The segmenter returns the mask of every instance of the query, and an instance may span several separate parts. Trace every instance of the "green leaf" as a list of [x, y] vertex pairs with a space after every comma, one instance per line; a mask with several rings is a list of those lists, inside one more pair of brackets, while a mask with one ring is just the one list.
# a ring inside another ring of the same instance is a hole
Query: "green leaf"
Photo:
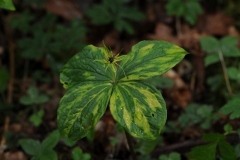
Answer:
[[90, 82], [83, 82], [79, 84], [68, 90], [68, 91], [62, 98], [58, 110], [58, 118], [57, 116], [58, 126], [59, 130], [62, 136], [67, 136], [71, 140], [76, 140], [85, 137], [88, 133], [96, 124], [100, 118], [101, 118], [105, 111], [109, 101], [112, 89], [112, 85], [109, 83], [97, 82], [94, 81]]
[[108, 67], [106, 71], [106, 66], [110, 64], [108, 64], [108, 59], [111, 55], [112, 56], [110, 52], [103, 47], [99, 47], [99, 48], [92, 45], [88, 45], [80, 52], [70, 59], [67, 63], [63, 68], [60, 74], [60, 80], [62, 84], [63, 82], [64, 88], [68, 89], [80, 83], [81, 82], [90, 81], [101, 82], [109, 82], [113, 81], [114, 75], [114, 74], [111, 67]]
[[167, 11], [168, 15], [175, 15], [179, 17], [183, 15], [184, 13], [185, 8], [184, 4], [182, 0], [169, 0], [166, 6]]
[[47, 150], [45, 151], [39, 155], [34, 157], [36, 157], [36, 160], [58, 160], [58, 158], [56, 152], [52, 150]]
[[73, 160], [90, 160], [91, 158], [92, 157], [88, 154], [84, 154], [81, 149], [82, 148], [77, 147], [73, 149], [72, 152], [72, 156]]
[[199, 39], [200, 44], [202, 49], [207, 52], [210, 53], [216, 53], [218, 49], [219, 50], [220, 49], [220, 45], [218, 40], [215, 38], [211, 36], [205, 36], [207, 37], [203, 37]]
[[183, 59], [183, 58], [187, 53], [185, 50], [175, 45], [165, 41], [142, 41], [133, 46], [131, 51], [121, 62], [119, 66], [116, 75], [116, 79], [121, 81], [125, 81], [142, 80], [156, 76], [157, 76], [164, 73], [173, 67]]
[[30, 105], [34, 103], [33, 99], [28, 96], [23, 96], [22, 98], [21, 96], [20, 103], [26, 105]]
[[12, 0], [0, 0], [0, 8], [3, 8], [8, 9], [13, 11], [14, 9], [15, 11], [15, 8], [12, 2]]
[[6, 68], [5, 67], [1, 67], [0, 70], [0, 78], [1, 76], [0, 81], [0, 92], [3, 92], [7, 87], [7, 83], [9, 79], [9, 74]]
[[152, 139], [156, 139], [159, 135], [159, 134], [165, 123], [167, 114], [166, 107], [164, 100], [158, 90], [149, 84], [142, 82], [127, 82], [123, 83], [120, 83], [115, 86], [112, 95], [110, 102], [110, 109], [113, 116], [115, 120], [119, 122], [131, 135], [137, 138], [147, 139], [151, 140]]
[[35, 101], [36, 104], [41, 104], [46, 102], [50, 99], [49, 98], [48, 96], [44, 94], [40, 94]]
[[236, 157], [234, 149], [228, 142], [221, 140], [223, 141], [219, 141], [218, 146], [220, 154], [220, 157], [224, 160], [236, 160]]
[[25, 152], [30, 155], [35, 155], [39, 154], [41, 146], [40, 142], [32, 139], [21, 139], [20, 138], [19, 143]]
[[232, 119], [239, 118], [240, 116], [240, 95], [238, 95], [235, 97], [222, 107], [219, 111], [221, 113], [226, 114], [230, 114], [230, 119]]
[[44, 114], [44, 110], [41, 110], [39, 111], [35, 114], [31, 115], [29, 119], [35, 126], [39, 126], [42, 122], [42, 118]]
[[175, 152], [171, 152], [168, 157], [166, 154], [165, 156], [165, 154], [160, 156], [159, 159], [160, 160], [181, 160], [181, 155], [179, 153]]
[[216, 149], [217, 143], [212, 143], [210, 144], [204, 145], [195, 147], [190, 150], [192, 151], [188, 154], [188, 158], [196, 160], [215, 160]]
[[236, 80], [240, 79], [240, 72], [237, 68], [233, 67], [229, 67], [228, 69], [227, 67], [227, 71], [230, 79]]
[[236, 46], [239, 40], [237, 37], [230, 36], [226, 36], [220, 40], [221, 48], [222, 52], [225, 57], [239, 57], [240, 55], [240, 50], [236, 47], [238, 46]]
[[220, 61], [218, 54], [210, 54], [206, 56], [204, 60], [205, 62], [205, 66], [208, 66], [212, 64], [216, 63]]
[[160, 136], [155, 140], [145, 140], [139, 139], [139, 141], [136, 147], [135, 146], [135, 151], [140, 152], [142, 156], [143, 155], [147, 155], [151, 153], [153, 151], [157, 144], [158, 144], [163, 141], [162, 137]]
[[53, 131], [47, 138], [45, 138], [42, 142], [42, 146], [41, 144], [42, 151], [50, 150], [54, 148], [58, 142], [60, 138], [60, 135], [58, 130]]
[[225, 139], [225, 135], [217, 133], [214, 134], [212, 133], [208, 134], [203, 134], [202, 138], [204, 141], [213, 142], [217, 142], [221, 140], [224, 140]]
[[37, 98], [38, 94], [38, 89], [35, 87], [30, 87], [27, 92], [28, 92], [29, 97], [34, 100]]
[[226, 124], [225, 126], [224, 124], [224, 130], [226, 134], [228, 134], [232, 132], [233, 130], [232, 126], [230, 124]]

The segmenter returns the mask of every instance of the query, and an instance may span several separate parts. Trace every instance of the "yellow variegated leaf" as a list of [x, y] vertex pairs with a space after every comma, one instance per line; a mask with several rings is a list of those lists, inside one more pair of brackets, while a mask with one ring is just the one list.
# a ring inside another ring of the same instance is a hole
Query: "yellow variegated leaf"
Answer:
[[62, 98], [59, 105], [58, 112], [58, 118], [57, 116], [58, 126], [59, 130], [62, 136], [66, 136], [72, 140], [76, 140], [85, 137], [92, 128], [93, 128], [104, 113], [107, 107], [111, 94], [112, 88], [112, 84], [108, 83], [100, 82], [83, 82], [68, 90]]
[[180, 62], [187, 53], [185, 50], [175, 45], [165, 41], [142, 41], [133, 46], [131, 51], [121, 62], [118, 68], [117, 73], [117, 80], [123, 81], [136, 80], [142, 80], [156, 76], [162, 74], [170, 69]]
[[110, 109], [113, 116], [115, 120], [119, 122], [131, 135], [137, 138], [148, 139], [153, 139], [157, 138], [166, 121], [167, 114], [165, 102], [160, 93], [156, 88], [149, 84], [144, 82], [122, 82], [124, 83], [119, 83], [114, 87], [112, 95], [110, 101]]
[[80, 83], [80, 82], [91, 81], [98, 81], [110, 82], [114, 81], [114, 76], [115, 74], [111, 67], [107, 67], [108, 56], [110, 55], [106, 49], [105, 47], [96, 47], [92, 45], [87, 45], [82, 51], [78, 53], [68, 61], [61, 71], [60, 76], [60, 80], [62, 84], [63, 82], [64, 88], [68, 89]]

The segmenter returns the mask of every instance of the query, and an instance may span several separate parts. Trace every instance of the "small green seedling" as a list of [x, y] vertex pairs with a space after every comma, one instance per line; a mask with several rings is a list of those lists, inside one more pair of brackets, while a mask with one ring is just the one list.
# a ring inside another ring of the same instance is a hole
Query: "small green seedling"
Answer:
[[73, 149], [72, 152], [72, 156], [73, 160], [91, 160], [91, 155], [87, 153], [83, 153], [81, 149], [82, 148], [77, 147]]
[[172, 152], [168, 155], [165, 154], [160, 156], [159, 159], [160, 160], [181, 160], [181, 155], [179, 153], [175, 152]]
[[190, 125], [199, 124], [202, 129], [209, 129], [211, 126], [212, 121], [216, 121], [219, 118], [217, 114], [215, 113], [213, 113], [213, 107], [211, 106], [205, 105], [191, 104], [186, 107], [185, 113], [181, 114], [181, 115], [178, 120], [180, 125], [180, 126], [185, 127]]
[[12, 0], [0, 0], [0, 8], [8, 9], [9, 10], [13, 10], [11, 11], [15, 10], [15, 8], [12, 2]]
[[39, 95], [39, 92], [37, 88], [35, 87], [30, 87], [27, 92], [28, 92], [28, 95], [26, 96], [21, 97], [20, 102], [22, 104], [26, 105], [30, 105], [41, 104], [46, 102], [50, 99], [49, 98], [46, 94], [40, 93]]
[[42, 143], [39, 142], [39, 141], [32, 139], [21, 139], [20, 138], [19, 143], [23, 149], [26, 153], [32, 156], [31, 160], [58, 160], [56, 152], [53, 149], [57, 144], [60, 138], [59, 131], [55, 130], [57, 131], [52, 132], [49, 136], [42, 141]]
[[33, 123], [34, 125], [34, 126], [38, 127], [42, 122], [42, 118], [44, 114], [44, 110], [40, 110], [36, 113], [31, 115], [29, 119], [29, 121]]
[[239, 40], [237, 37], [229, 36], [224, 37], [220, 40], [218, 40], [214, 37], [210, 36], [205, 36], [207, 37], [201, 37], [199, 41], [202, 49], [205, 51], [206, 51], [207, 55], [205, 59], [205, 66], [208, 66], [215, 63], [220, 61], [221, 57], [240, 57], [240, 51], [237, 47], [236, 44], [237, 44]]
[[146, 80], [146, 82], [150, 83], [154, 86], [158, 88], [164, 89], [167, 88], [171, 88], [174, 84], [174, 82], [170, 79], [166, 77], [160, 76], [156, 76], [158, 77], [154, 77], [150, 79]]
[[145, 17], [137, 8], [133, 7], [129, 7], [125, 5], [124, 4], [129, 1], [127, 0], [103, 0], [103, 4], [96, 4], [90, 8], [86, 11], [86, 15], [90, 18], [92, 23], [95, 25], [103, 25], [113, 23], [115, 28], [119, 31], [125, 31], [130, 34], [134, 33], [134, 30], [129, 21], [140, 21]]
[[228, 75], [227, 68], [225, 64], [224, 57], [240, 57], [240, 51], [237, 47], [236, 45], [238, 41], [238, 38], [236, 37], [231, 36], [227, 36], [221, 39], [222, 40], [217, 40], [216, 38], [209, 36], [205, 37], [200, 38], [200, 44], [203, 50], [207, 52], [208, 54], [205, 59], [205, 65], [207, 66], [209, 65], [220, 61], [221, 63], [225, 81], [228, 92], [231, 95], [233, 95], [232, 89], [230, 84]]
[[[166, 109], [166, 105], [160, 93], [155, 87], [148, 83], [143, 81], [149, 78], [160, 75], [167, 71], [180, 62], [187, 53], [184, 49], [165, 41], [142, 41], [133, 46], [131, 52], [122, 59], [118, 65], [102, 63], [103, 61], [108, 62], [110, 53], [103, 47], [96, 47], [92, 45], [87, 46], [79, 53], [70, 59], [61, 71], [60, 80], [64, 87], [68, 90], [62, 98], [59, 104], [57, 121], [59, 130], [62, 136], [66, 136], [73, 140], [77, 140], [86, 136], [95, 126], [98, 121], [103, 115], [109, 103], [111, 113], [116, 121], [128, 132], [134, 137], [151, 140], [156, 139], [165, 123], [167, 114]], [[107, 67], [111, 65], [114, 67]]]
[[205, 145], [194, 147], [188, 155], [188, 156], [190, 159], [199, 160], [216, 160], [218, 156], [220, 159], [227, 160], [236, 160], [236, 155], [233, 147], [225, 140], [226, 136], [221, 134], [204, 134], [202, 137], [203, 140], [207, 142], [209, 142], [210, 143]]
[[184, 17], [185, 20], [192, 25], [194, 25], [196, 22], [198, 14], [199, 16], [203, 11], [199, 2], [199, 0], [169, 0], [167, 3], [166, 7], [168, 15], [174, 15], [178, 17]]

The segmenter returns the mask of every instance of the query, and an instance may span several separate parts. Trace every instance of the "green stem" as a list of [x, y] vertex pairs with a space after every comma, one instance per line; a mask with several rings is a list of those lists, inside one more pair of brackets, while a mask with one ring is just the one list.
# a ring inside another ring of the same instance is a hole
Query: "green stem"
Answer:
[[225, 80], [227, 88], [228, 91], [230, 95], [234, 95], [233, 94], [229, 80], [229, 78], [227, 72], [226, 66], [224, 60], [223, 55], [221, 50], [218, 50], [218, 54], [221, 62], [222, 67]]
[[127, 140], [128, 144], [132, 158], [133, 160], [137, 160], [136, 156], [134, 152], [133, 145], [132, 144], [131, 137], [127, 131], [125, 129], [125, 133]]

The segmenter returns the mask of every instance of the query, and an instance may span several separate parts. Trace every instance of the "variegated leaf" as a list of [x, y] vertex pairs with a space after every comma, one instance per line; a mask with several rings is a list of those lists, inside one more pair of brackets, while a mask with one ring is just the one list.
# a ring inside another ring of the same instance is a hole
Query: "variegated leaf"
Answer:
[[62, 98], [58, 110], [58, 118], [57, 116], [58, 126], [59, 130], [62, 136], [66, 136], [72, 140], [76, 140], [85, 137], [92, 128], [93, 128], [104, 113], [107, 107], [111, 94], [112, 88], [112, 84], [108, 83], [100, 82], [83, 82], [68, 90]]
[[100, 82], [98, 81], [112, 82], [114, 79], [115, 74], [112, 70], [112, 67], [107, 67], [108, 56], [111, 54], [105, 49], [107, 48], [101, 47], [96, 47], [92, 45], [88, 45], [80, 52], [70, 59], [61, 71], [60, 76], [60, 80], [62, 84], [63, 82], [64, 88], [68, 89], [80, 83], [81, 82], [89, 81], [93, 81]]
[[110, 101], [110, 109], [113, 116], [115, 120], [119, 122], [131, 135], [137, 138], [148, 139], [153, 139], [157, 138], [166, 121], [167, 113], [165, 102], [160, 93], [156, 88], [149, 84], [144, 82], [125, 82], [123, 83], [119, 83], [114, 87], [112, 95]]
[[136, 80], [142, 80], [156, 76], [162, 74], [170, 69], [180, 62], [187, 53], [185, 50], [175, 45], [165, 41], [141, 41], [132, 47], [132, 51], [122, 60], [118, 68], [117, 73], [117, 80], [123, 81]]

